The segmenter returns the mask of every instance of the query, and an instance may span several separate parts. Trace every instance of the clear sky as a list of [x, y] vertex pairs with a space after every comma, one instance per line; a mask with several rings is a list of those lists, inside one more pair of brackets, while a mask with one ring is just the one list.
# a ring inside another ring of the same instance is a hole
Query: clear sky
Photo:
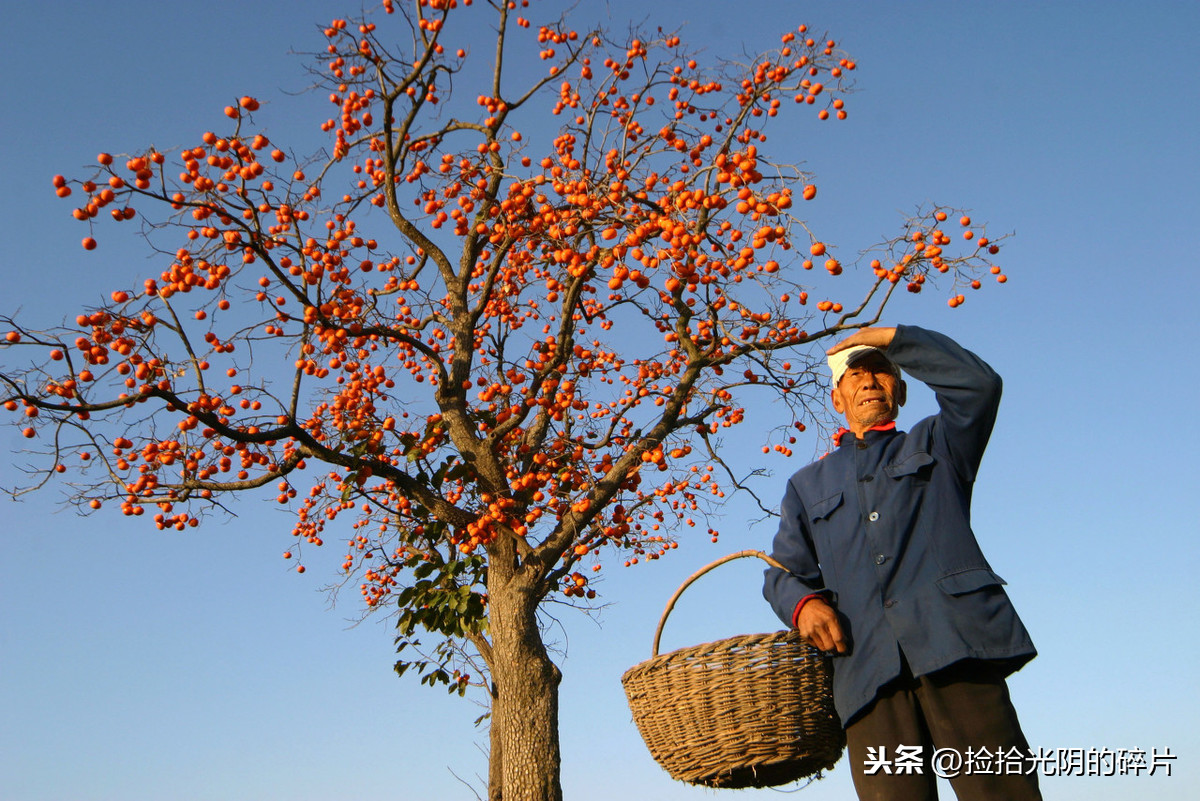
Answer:
[[[1172, 749], [1174, 776], [1043, 779], [1047, 799], [1191, 799], [1200, 795], [1200, 650], [1195, 587], [1198, 559], [1196, 296], [1200, 163], [1200, 73], [1194, 61], [1200, 6], [1190, 2], [771, 2], [767, 0], [612, 0], [577, 4], [579, 14], [682, 28], [684, 38], [714, 53], [769, 46], [800, 23], [829, 32], [859, 61], [858, 87], [845, 123], [803, 121], [789, 142], [780, 128], [771, 141], [820, 176], [812, 223], [851, 251], [895, 230], [902, 215], [927, 201], [962, 205], [1014, 237], [1002, 253], [1010, 283], [971, 295], [963, 309], [950, 310], [941, 297], [900, 298], [887, 319], [944, 330], [987, 359], [1005, 377], [1005, 399], [974, 497], [975, 529], [1042, 653], [1010, 682], [1028, 738], [1042, 748]], [[290, 520], [269, 504], [241, 503], [229, 522], [168, 534], [108, 513], [80, 519], [49, 492], [0, 507], [0, 800], [37, 801], [402, 798], [469, 799], [484, 786], [486, 733], [471, 726], [480, 709], [392, 674], [391, 632], [385, 622], [356, 625], [357, 599], [324, 595], [341, 553], [333, 544], [299, 576], [279, 556], [289, 543]], [[80, 250], [81, 227], [52, 192], [51, 175], [80, 174], [99, 152], [190, 146], [233, 98], [247, 93], [272, 102], [270, 135], [279, 141], [309, 138], [329, 104], [308, 94], [301, 52], [324, 46], [317, 27], [359, 4], [309, 0], [218, 5], [140, 0], [39, 3], [17, 0], [6, 4], [0, 87], [0, 207], [7, 245], [0, 253], [0, 308], [49, 324], [161, 268], [132, 242], [110, 235], [103, 257]], [[674, 783], [652, 762], [630, 720], [619, 681], [622, 671], [646, 658], [662, 604], [685, 576], [728, 551], [768, 547], [774, 528], [737, 497], [728, 502], [720, 543], [685, 536], [668, 559], [629, 570], [610, 569], [600, 591], [611, 604], [594, 620], [563, 607], [551, 632], [561, 648], [563, 784], [570, 801], [613, 798], [696, 799], [727, 795]], [[665, 649], [779, 626], [760, 596], [760, 567], [745, 561], [724, 567], [690, 589], [668, 623]], [[15, 428], [0, 428], [0, 484], [14, 484], [24, 442]], [[813, 440], [790, 461], [747, 450], [743, 464], [762, 459], [778, 484], [820, 446]], [[814, 800], [852, 797], [844, 763], [802, 796]], [[931, 411], [930, 397], [919, 394], [901, 416], [902, 426]], [[726, 456], [757, 433], [749, 421]]]

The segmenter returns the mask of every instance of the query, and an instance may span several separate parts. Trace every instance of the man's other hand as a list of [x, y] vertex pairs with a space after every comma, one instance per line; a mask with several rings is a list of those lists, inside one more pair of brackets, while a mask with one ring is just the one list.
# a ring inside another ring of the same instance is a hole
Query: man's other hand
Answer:
[[891, 343], [896, 331], [895, 327], [868, 327], [859, 330], [829, 348], [826, 354], [831, 355], [850, 347], [857, 346], [870, 346], [885, 350]]
[[836, 610], [822, 598], [818, 597], [807, 601], [800, 611], [797, 621], [797, 629], [804, 639], [822, 651], [844, 654], [849, 649]]

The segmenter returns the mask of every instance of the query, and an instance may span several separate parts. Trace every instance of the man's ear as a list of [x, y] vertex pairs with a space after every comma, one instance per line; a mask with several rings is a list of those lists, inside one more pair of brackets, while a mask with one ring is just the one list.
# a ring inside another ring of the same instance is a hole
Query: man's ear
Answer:
[[842, 403], [840, 394], [838, 391], [837, 387], [833, 387], [831, 391], [831, 402], [834, 409], [838, 414], [844, 414], [844, 408]]
[[897, 385], [895, 398], [898, 406], [904, 406], [907, 398], [907, 386], [904, 380], [902, 378]]

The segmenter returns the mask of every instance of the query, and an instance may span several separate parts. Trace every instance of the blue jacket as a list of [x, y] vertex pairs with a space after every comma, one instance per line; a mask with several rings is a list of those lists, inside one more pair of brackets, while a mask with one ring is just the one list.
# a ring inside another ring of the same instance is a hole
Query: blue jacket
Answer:
[[970, 505], [973, 483], [995, 419], [1001, 392], [1001, 378], [983, 361], [944, 335], [912, 326], [899, 326], [886, 355], [909, 376], [928, 385], [936, 394], [940, 412], [917, 423], [910, 431], [868, 431], [861, 441], [848, 434], [834, 451], [793, 475], [787, 485], [772, 555], [789, 569], [767, 569], [763, 593], [781, 619], [790, 625], [799, 600], [821, 590], [829, 591], [850, 643], [849, 653], [834, 660], [835, 707], [847, 724], [872, 701], [880, 687], [901, 673], [901, 649], [915, 676], [930, 673], [967, 657], [1004, 660], [1011, 672], [1037, 654], [1003, 587], [1005, 583], [986, 562], [970, 526]]

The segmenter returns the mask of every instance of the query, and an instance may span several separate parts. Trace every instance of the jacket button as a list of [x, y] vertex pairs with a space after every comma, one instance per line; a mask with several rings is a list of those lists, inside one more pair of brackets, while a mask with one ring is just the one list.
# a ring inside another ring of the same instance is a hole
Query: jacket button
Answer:
[[891, 608], [895, 606], [896, 602], [894, 599], [890, 599], [884, 602], [884, 608]]
[[878, 554], [875, 558], [875, 562], [878, 566], [884, 564], [887, 560], [886, 556], [882, 554]]
[[874, 511], [869, 514], [868, 519], [872, 522], [876, 522], [879, 518], [879, 513], [876, 511]]
[[856, 443], [857, 448], [861, 450], [869, 447], [868, 443], [864, 439], [859, 439]]
[[859, 479], [863, 482], [869, 482], [873, 480], [873, 474], [868, 474]]

